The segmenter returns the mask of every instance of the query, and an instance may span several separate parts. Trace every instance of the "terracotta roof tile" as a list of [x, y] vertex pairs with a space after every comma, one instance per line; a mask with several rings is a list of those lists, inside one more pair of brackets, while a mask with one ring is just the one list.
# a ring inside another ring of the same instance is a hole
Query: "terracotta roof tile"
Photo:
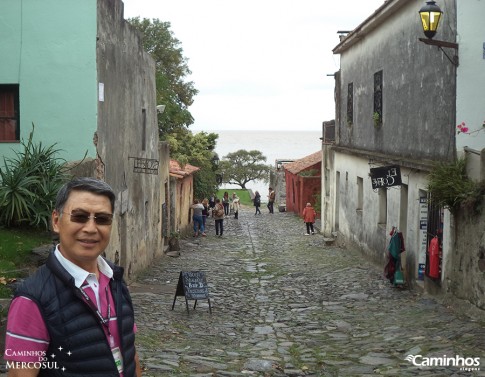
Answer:
[[185, 164], [183, 168], [183, 170], [178, 161], [174, 160], [170, 160], [170, 165], [169, 169], [170, 175], [174, 176], [178, 178], [184, 177], [192, 174], [200, 170], [200, 168], [189, 164]]
[[322, 151], [319, 151], [312, 154], [302, 158], [290, 163], [283, 164], [283, 168], [293, 174], [297, 174], [306, 169], [322, 161]]

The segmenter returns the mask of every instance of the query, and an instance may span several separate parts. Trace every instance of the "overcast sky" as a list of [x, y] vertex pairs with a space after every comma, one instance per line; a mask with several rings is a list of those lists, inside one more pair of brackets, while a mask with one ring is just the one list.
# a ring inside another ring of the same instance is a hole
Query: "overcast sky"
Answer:
[[170, 22], [174, 35], [180, 42], [192, 73], [189, 78], [199, 91], [190, 110], [196, 122], [189, 128], [193, 131], [234, 130], [298, 130], [321, 131], [322, 121], [334, 119], [334, 79], [330, 75], [339, 69], [339, 55], [333, 55], [332, 50], [339, 42], [337, 31], [354, 29], [383, 4], [383, 0], [247, 0], [243, 1], [215, 0], [124, 0], [125, 19], [136, 16]]

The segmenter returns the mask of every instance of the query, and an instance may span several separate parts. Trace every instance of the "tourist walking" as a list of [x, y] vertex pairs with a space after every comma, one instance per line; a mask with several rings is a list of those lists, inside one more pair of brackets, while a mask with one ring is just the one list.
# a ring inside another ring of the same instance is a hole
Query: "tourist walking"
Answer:
[[269, 191], [267, 208], [269, 209], [269, 213], [272, 214], [274, 213], [274, 206], [275, 196], [275, 192], [272, 187], [269, 187]]
[[226, 190], [223, 195], [222, 203], [224, 210], [224, 215], [227, 216], [228, 216], [229, 212], [229, 209], [230, 201], [228, 192]]
[[214, 208], [215, 204], [215, 194], [212, 194], [209, 199], [209, 208], [212, 209]]
[[203, 198], [202, 204], [204, 208], [202, 212], [202, 216], [204, 229], [206, 228], [206, 220], [209, 214], [209, 208], [210, 210], [209, 201], [206, 197], [204, 200]]
[[203, 217], [202, 212], [203, 214], [204, 207], [199, 201], [198, 199], [194, 199], [193, 203], [194, 203], [191, 207], [193, 211], [193, 218], [192, 216], [193, 221], [194, 237], [198, 237], [199, 234], [204, 237], [206, 236], [203, 221]]
[[313, 225], [315, 221], [316, 216], [316, 212], [314, 208], [310, 205], [312, 204], [308, 202], [305, 207], [303, 211], [303, 221], [305, 222], [306, 226], [306, 231], [305, 235], [310, 235], [311, 231], [311, 234], [315, 234]]
[[232, 206], [234, 214], [234, 218], [237, 219], [238, 219], [238, 215], [240, 207], [240, 200], [236, 193], [233, 193], [232, 202]]
[[261, 196], [258, 191], [255, 191], [255, 195], [253, 201], [254, 205], [256, 209], [255, 212], [255, 217], [258, 213], [261, 214], [260, 208], [261, 204]]
[[135, 347], [135, 334], [134, 311], [130, 294], [123, 279], [123, 269], [101, 257], [109, 244], [116, 197], [111, 187], [103, 181], [84, 177], [74, 179], [64, 185], [58, 192], [55, 207], [52, 213], [52, 230], [59, 235], [59, 243], [49, 255], [46, 263], [18, 286], [8, 314], [4, 358], [10, 362], [8, 376], [59, 376], [65, 373], [70, 376], [120, 376], [129, 377], [142, 376]]
[[224, 207], [220, 200], [221, 199], [216, 199], [215, 202], [215, 206], [213, 212], [213, 216], [215, 220], [215, 226], [216, 236], [218, 236], [222, 237], [224, 229], [223, 225], [224, 217], [225, 217], [224, 213]]

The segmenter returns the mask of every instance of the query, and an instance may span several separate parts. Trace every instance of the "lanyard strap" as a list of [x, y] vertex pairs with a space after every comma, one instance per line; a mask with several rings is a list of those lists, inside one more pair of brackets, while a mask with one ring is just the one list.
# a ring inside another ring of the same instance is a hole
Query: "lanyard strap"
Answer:
[[109, 325], [111, 318], [111, 307], [109, 299], [108, 291], [108, 287], [105, 287], [106, 298], [107, 306], [107, 318], [104, 318], [99, 310], [87, 294], [82, 288], [78, 288], [87, 303], [96, 314], [102, 325], [106, 327], [109, 336], [111, 336], [110, 328]]

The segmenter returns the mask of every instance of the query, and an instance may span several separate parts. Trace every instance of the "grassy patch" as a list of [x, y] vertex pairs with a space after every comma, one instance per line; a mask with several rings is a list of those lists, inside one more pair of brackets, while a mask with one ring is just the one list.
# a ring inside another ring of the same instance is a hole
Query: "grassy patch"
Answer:
[[51, 243], [52, 239], [49, 233], [33, 229], [0, 229], [0, 297], [4, 298], [11, 296], [11, 290], [6, 284], [10, 279], [27, 276], [28, 270], [22, 271], [31, 265], [31, 250], [34, 248], [43, 244]]
[[301, 358], [301, 355], [299, 349], [297, 345], [293, 344], [290, 348], [289, 350], [290, 356], [291, 356], [293, 365], [294, 365], [299, 368], [301, 368], [303, 365]]
[[52, 243], [52, 239], [49, 233], [43, 231], [28, 229], [23, 230], [13, 229], [0, 229], [0, 272], [4, 272], [7, 270], [21, 268], [29, 264], [31, 249], [44, 244]]
[[216, 194], [217, 198], [218, 198], [222, 200], [225, 191], [229, 192], [228, 193], [230, 198], [232, 198], [232, 194], [235, 193], [240, 199], [240, 203], [243, 205], [250, 206], [254, 205], [250, 197], [249, 192], [248, 190], [238, 189], [220, 189]]

